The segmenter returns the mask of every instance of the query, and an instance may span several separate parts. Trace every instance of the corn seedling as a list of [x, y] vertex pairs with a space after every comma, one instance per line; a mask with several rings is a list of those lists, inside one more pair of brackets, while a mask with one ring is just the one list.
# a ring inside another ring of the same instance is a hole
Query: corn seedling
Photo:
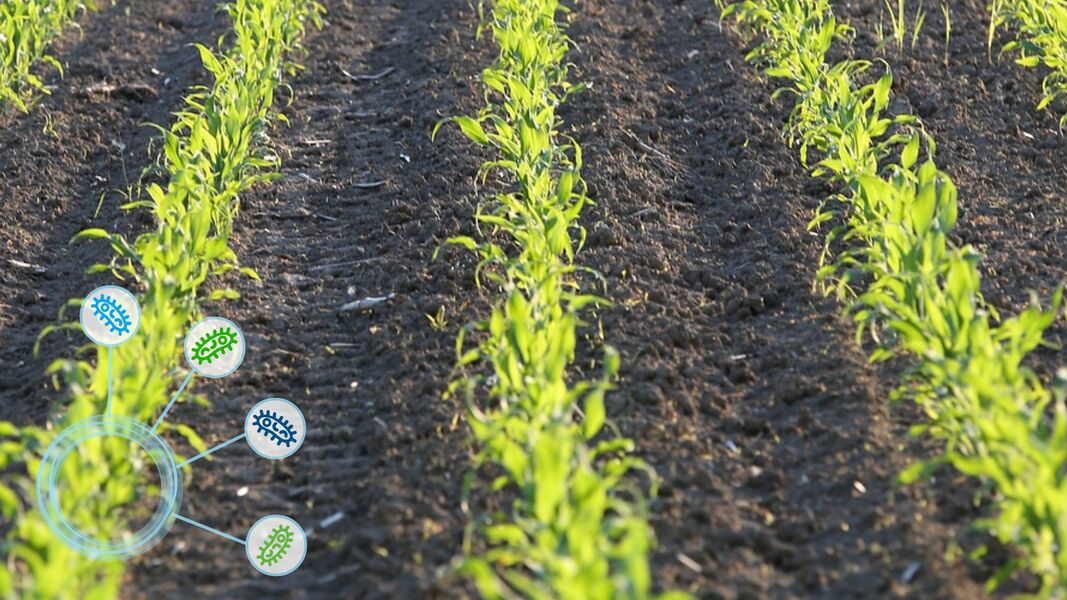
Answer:
[[[277, 161], [267, 150], [267, 134], [275, 92], [283, 77], [299, 68], [285, 57], [297, 49], [307, 22], [319, 24], [320, 5], [307, 0], [238, 0], [224, 7], [233, 20], [232, 48], [222, 55], [198, 45], [203, 65], [214, 76], [214, 86], [193, 90], [171, 129], [163, 129], [162, 169], [167, 175], [166, 185], [150, 184], [141, 199], [124, 205], [128, 209], [150, 208], [157, 221], [156, 229], [138, 236], [132, 243], [120, 235], [97, 229], [82, 231], [74, 239], [104, 239], [116, 253], [108, 264], [94, 265], [92, 272], [108, 271], [140, 288], [141, 324], [136, 336], [113, 353], [113, 413], [149, 422], [156, 417], [180, 373], [181, 340], [187, 326], [199, 316], [201, 301], [236, 297], [235, 291], [222, 289], [203, 296], [201, 289], [208, 278], [239, 268], [228, 238], [239, 207], [238, 195], [256, 183], [273, 179]], [[49, 533], [39, 514], [27, 508], [40, 455], [56, 429], [21, 428], [0, 422], [0, 468], [13, 472], [12, 466], [24, 461], [28, 476], [8, 476], [0, 486], [0, 512], [14, 523], [1, 547], [7, 559], [0, 569], [0, 596], [8, 598], [116, 598], [123, 571], [122, 562], [90, 560], [68, 548]], [[76, 514], [114, 515], [124, 508], [132, 496], [132, 475], [121, 470], [129, 448], [102, 446], [92, 455], [82, 457], [85, 468], [64, 473], [73, 488], [106, 490], [91, 501], [63, 508]], [[48, 371], [67, 383], [68, 402], [52, 419], [59, 427], [102, 412], [107, 388], [106, 350], [98, 349], [96, 366], [81, 360], [59, 360]], [[206, 448], [202, 440], [186, 425], [175, 427], [199, 452]], [[104, 520], [104, 528], [115, 524]]]
[[941, 6], [941, 10], [944, 22], [944, 63], [947, 70], [949, 63], [949, 52], [952, 26], [951, 13], [948, 3], [944, 2]]
[[797, 100], [786, 127], [787, 137], [800, 147], [801, 161], [817, 176], [827, 177], [842, 190], [819, 210], [810, 227], [836, 222], [828, 236], [826, 256], [832, 243], [846, 247], [817, 272], [817, 279], [843, 300], [856, 324], [858, 342], [869, 331], [877, 342], [872, 361], [907, 353], [916, 360], [893, 397], [910, 397], [922, 407], [929, 420], [915, 429], [944, 441], [944, 455], [913, 466], [901, 475], [902, 482], [914, 481], [945, 463], [994, 487], [992, 515], [977, 524], [1017, 550], [1020, 557], [1003, 566], [989, 582], [990, 590], [1021, 568], [1038, 576], [1040, 598], [1061, 598], [1067, 595], [1067, 482], [1062, 473], [1067, 456], [1067, 410], [1059, 378], [1051, 394], [1021, 362], [1057, 317], [1063, 290], [1057, 290], [1047, 311], [1035, 303], [1017, 316], [1003, 320], [980, 296], [979, 254], [969, 246], [957, 247], [948, 239], [957, 217], [956, 189], [950, 177], [936, 168], [934, 145], [911, 115], [885, 116], [893, 79], [888, 70], [871, 83], [860, 85], [873, 64], [855, 59], [827, 65], [824, 55], [834, 39], [842, 39], [848, 29], [836, 24], [828, 0], [759, 0], [724, 6], [723, 18], [734, 16], [748, 34], [762, 37], [749, 57], [771, 77], [784, 79]]
[[[1009, 42], [1001, 49], [1005, 53], [1017, 53], [1016, 62], [1025, 67], [1035, 67], [1042, 65], [1050, 71], [1044, 77], [1042, 88], [1042, 98], [1036, 107], [1041, 110], [1058, 100], [1067, 99], [1067, 3], [1063, 0], [993, 0], [990, 5], [991, 16], [988, 39], [991, 52], [996, 29], [1007, 24], [1019, 31], [1025, 38]], [[1067, 125], [1067, 112], [1060, 119], [1060, 127]]]
[[51, 65], [62, 74], [62, 68], [59, 62], [47, 53], [47, 49], [52, 40], [64, 30], [82, 12], [96, 9], [93, 3], [80, 0], [6, 0], [0, 3], [0, 108], [10, 103], [25, 113], [29, 108], [29, 103], [34, 93], [49, 93], [39, 76], [31, 72], [31, 68], [41, 62]]
[[[586, 235], [577, 220], [588, 200], [581, 174], [581, 146], [559, 134], [558, 106], [582, 87], [570, 85], [565, 60], [569, 42], [556, 18], [563, 9], [555, 0], [496, 0], [482, 21], [501, 49], [496, 63], [481, 73], [490, 103], [477, 116], [448, 118], [473, 142], [491, 148], [497, 155], [483, 165], [480, 176], [483, 183], [490, 171], [502, 171], [514, 187], [497, 195], [476, 214], [477, 223], [492, 232], [481, 241], [462, 236], [448, 241], [476, 252], [480, 259], [475, 278], [501, 291], [490, 318], [463, 328], [457, 340], [457, 378], [448, 393], [463, 393], [469, 421], [478, 450], [463, 487], [467, 499], [481, 473], [493, 472], [491, 491], [509, 490], [515, 494], [509, 508], [478, 518], [475, 528], [487, 549], [478, 553], [469, 539], [458, 571], [471, 577], [485, 598], [570, 598], [578, 600], [652, 597], [648, 553], [653, 542], [644, 502], [647, 493], [630, 478], [633, 471], [651, 472], [648, 466], [630, 454], [633, 444], [627, 439], [603, 439], [606, 396], [618, 369], [618, 354], [606, 348], [602, 375], [595, 379], [572, 382], [569, 376], [583, 307], [605, 303], [604, 299], [581, 292], [575, 256]], [[471, 349], [468, 338], [479, 340]]]
[[[907, 0], [885, 0], [885, 10], [884, 14], [888, 14], [892, 33], [892, 39], [899, 49], [904, 49], [905, 44], [909, 37], [909, 25], [907, 13]], [[926, 15], [922, 0], [920, 0], [912, 19], [910, 31], [910, 46], [914, 47], [925, 21]], [[879, 38], [886, 40], [884, 34], [880, 32], [882, 27], [880, 23], [879, 28]]]
[[425, 314], [432, 330], [440, 332], [446, 330], [448, 325], [445, 306], [441, 305], [435, 314]]

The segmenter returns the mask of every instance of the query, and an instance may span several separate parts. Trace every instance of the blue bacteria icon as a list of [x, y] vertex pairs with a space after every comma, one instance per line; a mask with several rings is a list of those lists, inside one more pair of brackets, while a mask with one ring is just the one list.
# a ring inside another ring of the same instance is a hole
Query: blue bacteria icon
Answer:
[[126, 309], [124, 308], [111, 296], [102, 293], [92, 299], [91, 306], [94, 316], [109, 329], [111, 333], [119, 336], [128, 334], [132, 325], [131, 319]]
[[290, 421], [276, 412], [265, 409], [261, 409], [257, 414], [253, 415], [253, 423], [259, 433], [269, 438], [279, 447], [284, 446], [289, 447], [297, 441], [298, 432]]

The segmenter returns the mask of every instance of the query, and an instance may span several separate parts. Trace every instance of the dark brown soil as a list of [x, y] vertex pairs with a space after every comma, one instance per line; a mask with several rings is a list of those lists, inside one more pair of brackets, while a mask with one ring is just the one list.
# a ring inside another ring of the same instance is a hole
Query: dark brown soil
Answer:
[[[582, 47], [578, 64], [594, 89], [570, 106], [592, 168], [587, 172], [599, 207], [590, 223], [592, 242], [586, 261], [611, 275], [618, 307], [603, 316], [608, 339], [623, 351], [624, 377], [612, 413], [664, 478], [664, 488], [653, 508], [660, 542], [655, 569], [661, 585], [694, 591], [703, 597], [875, 597], [908, 593], [923, 597], [980, 597], [980, 590], [959, 565], [946, 563], [942, 554], [962, 522], [940, 520], [934, 496], [920, 488], [900, 489], [891, 482], [896, 473], [925, 452], [905, 437], [911, 411], [892, 411], [885, 402], [893, 378], [868, 367], [835, 303], [809, 291], [822, 239], [806, 233], [805, 224], [827, 191], [807, 177], [778, 135], [786, 106], [768, 101], [772, 86], [742, 62], [738, 39], [720, 32], [711, 8], [697, 3], [589, 3], [571, 33]], [[912, 562], [920, 568], [908, 584], [900, 583]]]
[[[931, 484], [900, 488], [894, 474], [935, 450], [905, 435], [918, 417], [911, 408], [885, 402], [896, 380], [892, 369], [870, 368], [836, 302], [810, 290], [823, 237], [804, 230], [815, 206], [830, 191], [804, 173], [778, 133], [788, 105], [767, 99], [774, 86], [745, 64], [739, 37], [720, 30], [712, 2], [585, 0], [573, 14], [575, 77], [593, 84], [563, 114], [586, 152], [586, 177], [598, 203], [584, 218], [590, 236], [582, 261], [606, 274], [614, 307], [598, 313], [607, 340], [623, 354], [623, 376], [608, 413], [661, 476], [661, 493], [650, 505], [659, 545], [653, 557], [657, 585], [710, 598], [856, 597], [979, 598], [991, 565], [945, 558], [978, 513], [969, 502], [974, 489], [947, 472]], [[243, 547], [181, 524], [153, 551], [133, 563], [124, 595], [131, 598], [463, 598], [472, 590], [446, 571], [461, 545], [467, 518], [460, 510], [460, 483], [468, 463], [467, 427], [457, 404], [440, 399], [450, 377], [456, 327], [484, 313], [486, 293], [473, 288], [471, 260], [454, 252], [431, 263], [432, 251], [448, 236], [472, 232], [479, 153], [453, 131], [431, 144], [428, 132], [440, 117], [479, 109], [478, 70], [493, 58], [486, 41], [475, 41], [476, 12], [464, 0], [328, 1], [328, 27], [308, 36], [307, 70], [293, 80], [292, 125], [273, 132], [283, 162], [282, 179], [245, 197], [234, 240], [238, 256], [264, 279], [227, 278], [243, 297], [206, 309], [242, 324], [250, 346], [244, 366], [225, 380], [194, 385], [212, 404], [179, 403], [167, 422], [192, 424], [210, 444], [233, 437], [252, 403], [269, 396], [285, 396], [304, 408], [309, 440], [293, 459], [267, 463], [239, 443], [194, 466], [181, 513], [239, 537], [263, 514], [289, 513], [309, 530], [309, 554], [301, 570], [283, 579], [261, 577], [246, 563]], [[114, 196], [93, 219], [101, 191], [123, 187], [148, 161], [146, 120], [164, 123], [200, 70], [187, 42], [214, 38], [219, 24], [202, 2], [118, 4], [86, 22], [86, 35], [58, 47], [69, 73], [32, 115], [4, 117], [0, 161], [0, 270], [4, 373], [0, 377], [0, 418], [39, 423], [56, 396], [42, 374], [46, 364], [82, 342], [76, 334], [50, 337], [37, 360], [26, 355], [34, 337], [65, 301], [107, 278], [83, 278], [84, 268], [108, 255], [100, 245], [66, 246], [74, 231], [101, 224], [134, 233], [149, 225], [141, 216], [120, 216]], [[1038, 74], [986, 61], [980, 9], [965, 3], [954, 9], [950, 69], [943, 68], [935, 14], [915, 51], [888, 53], [898, 78], [898, 101], [920, 114], [940, 145], [940, 162], [962, 188], [959, 238], [987, 252], [988, 298], [1001, 307], [1018, 308], [1028, 287], [1046, 293], [1063, 278], [1058, 228], [1064, 208], [1052, 194], [1063, 177], [1062, 143], [1052, 116], [1036, 112]], [[868, 55], [877, 11], [840, 7], [858, 20], [860, 54]], [[370, 311], [343, 314], [336, 309], [350, 300], [396, 294]], [[104, 96], [78, 91], [103, 81], [126, 87]], [[1055, 352], [1043, 350], [1034, 363], [1044, 376], [1055, 365]], [[44, 275], [10, 267], [9, 258], [46, 266]], [[443, 307], [448, 326], [437, 331], [426, 317]], [[344, 74], [379, 74], [394, 69], [374, 81], [354, 81]], [[598, 353], [592, 326], [582, 356]], [[39, 134], [50, 119], [61, 139]]]
[[[40, 356], [32, 356], [33, 341], [44, 327], [55, 322], [61, 306], [69, 299], [87, 294], [95, 285], [113, 282], [109, 275], [85, 276], [86, 270], [95, 263], [108, 260], [110, 250], [102, 244], [68, 244], [77, 232], [93, 226], [134, 236], [152, 224], [148, 212], [124, 213], [118, 209], [128, 188], [151, 161], [147, 148], [155, 134], [144, 123], [169, 124], [189, 86], [205, 80], [193, 42], [216, 38], [224, 22], [215, 12], [213, 1], [183, 0], [175, 2], [119, 2], [83, 19], [83, 30], [55, 43], [53, 52], [64, 65], [65, 78], [53, 74], [47, 82], [55, 88], [26, 115], [13, 111], [0, 115], [0, 337], [0, 394], [9, 401], [0, 402], [0, 419], [41, 423], [56, 396], [42, 375], [50, 362], [86, 342], [83, 335], [54, 334], [45, 339]], [[19, 268], [13, 261], [33, 266]]]
[[[242, 325], [250, 345], [244, 365], [233, 375], [213, 385], [197, 385], [214, 403], [209, 411], [190, 404], [177, 406], [167, 420], [194, 423], [207, 440], [220, 441], [239, 433], [244, 413], [260, 398], [282, 395], [300, 405], [308, 417], [309, 438], [298, 454], [277, 464], [262, 460], [241, 445], [226, 449], [213, 461], [196, 464], [182, 513], [239, 536], [265, 513], [291, 514], [310, 531], [308, 559], [297, 573], [280, 579], [261, 577], [248, 564], [241, 547], [192, 528], [176, 528], [167, 538], [171, 553], [153, 554], [137, 564], [128, 589], [134, 598], [252, 598], [260, 596], [414, 598], [467, 596], [463, 582], [438, 579], [460, 547], [465, 518], [460, 511], [460, 484], [468, 461], [467, 431], [456, 406], [440, 399], [450, 376], [456, 327], [478, 316], [468, 305], [479, 300], [472, 281], [473, 264], [454, 255], [432, 264], [433, 249], [456, 232], [473, 233], [474, 196], [472, 184], [479, 162], [455, 136], [432, 144], [428, 135], [437, 120], [452, 113], [477, 111], [480, 99], [474, 75], [492, 59], [483, 44], [474, 44], [475, 14], [465, 1], [329, 2], [328, 27], [308, 38], [307, 70], [292, 83], [298, 97], [288, 113], [293, 126], [276, 131], [276, 144], [283, 157], [283, 180], [244, 199], [234, 244], [243, 263], [257, 269], [265, 283], [233, 279], [242, 299], [212, 307]], [[337, 309], [348, 301], [396, 294], [391, 300], [366, 313], [341, 313]], [[444, 307], [448, 328], [435, 332], [426, 316]], [[395, 69], [377, 81], [353, 82], [344, 73], [369, 75]], [[322, 520], [338, 515], [341, 519], [324, 528]]]
[[[1041, 97], [1042, 69], [1025, 69], [1012, 62], [1013, 55], [998, 56], [1001, 49], [1017, 32], [1002, 29], [994, 42], [992, 63], [987, 50], [988, 16], [983, 3], [970, 1], [952, 4], [948, 67], [945, 63], [944, 20], [936, 6], [930, 13], [915, 48], [900, 50], [890, 46], [887, 57], [894, 72], [896, 99], [892, 110], [916, 113], [938, 143], [937, 163], [952, 176], [960, 191], [960, 215], [956, 230], [957, 243], [974, 245], [984, 256], [982, 267], [985, 299], [1008, 315], [1015, 314], [1030, 302], [1030, 292], [1035, 290], [1046, 305], [1055, 287], [1067, 281], [1067, 261], [1063, 260], [1067, 239], [1067, 203], [1063, 202], [1064, 181], [1067, 177], [1067, 141], [1057, 123], [1067, 108], [1061, 102], [1042, 112], [1034, 110]], [[879, 10], [851, 4], [840, 8], [857, 29], [856, 55], [872, 56]], [[1063, 358], [1056, 349], [1035, 352], [1034, 368], [1047, 383]], [[1067, 339], [1067, 329], [1061, 318], [1046, 338], [1061, 344]]]

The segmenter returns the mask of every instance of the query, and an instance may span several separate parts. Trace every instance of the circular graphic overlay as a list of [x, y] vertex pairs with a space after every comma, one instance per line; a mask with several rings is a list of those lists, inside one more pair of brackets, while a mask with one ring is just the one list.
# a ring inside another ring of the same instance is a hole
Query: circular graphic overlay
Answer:
[[222, 378], [234, 372], [243, 361], [246, 350], [246, 342], [241, 330], [233, 321], [219, 317], [208, 317], [195, 324], [187, 334], [184, 346], [185, 357], [191, 368], [199, 374], [209, 378]]
[[[63, 430], [45, 451], [37, 475], [37, 504], [50, 530], [68, 546], [92, 558], [126, 559], [144, 552], [164, 537], [172, 526], [181, 501], [182, 481], [173, 453], [165, 441], [140, 422], [123, 416], [95, 416], [78, 422]], [[106, 443], [135, 443], [139, 450], [149, 457], [157, 470], [159, 502], [147, 524], [133, 534], [109, 539], [94, 535], [76, 526], [69, 518], [66, 510], [77, 506], [85, 498], [72, 495], [61, 486], [75, 470], [68, 469], [64, 473], [64, 465], [77, 457], [98, 455]]]
[[108, 347], [116, 347], [130, 340], [137, 331], [141, 318], [140, 308], [136, 297], [128, 290], [119, 286], [107, 285], [95, 289], [85, 297], [80, 310], [79, 318], [82, 329], [90, 340], [97, 344]]
[[251, 564], [260, 572], [272, 576], [283, 576], [294, 572], [304, 561], [307, 549], [307, 542], [305, 532], [298, 523], [289, 517], [281, 515], [270, 515], [260, 519], [250, 529], [246, 538], [246, 554]]
[[268, 398], [257, 403], [247, 414], [244, 429], [248, 443], [255, 452], [265, 458], [273, 460], [282, 459], [292, 455], [301, 447], [306, 434], [306, 424], [304, 416], [298, 407], [288, 400], [280, 398]]

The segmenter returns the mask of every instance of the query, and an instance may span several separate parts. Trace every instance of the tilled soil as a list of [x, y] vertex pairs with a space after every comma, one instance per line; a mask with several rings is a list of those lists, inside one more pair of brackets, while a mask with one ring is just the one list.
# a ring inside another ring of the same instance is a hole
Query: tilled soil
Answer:
[[[243, 199], [234, 246], [243, 263], [256, 269], [265, 283], [242, 279], [230, 280], [243, 297], [211, 308], [243, 325], [250, 347], [245, 362], [235, 374], [215, 384], [197, 386], [214, 404], [206, 411], [192, 404], [176, 406], [168, 420], [192, 423], [208, 440], [222, 441], [239, 433], [244, 414], [258, 399], [280, 395], [300, 405], [307, 417], [309, 437], [294, 458], [270, 464], [240, 445], [221, 451], [213, 461], [195, 464], [182, 514], [240, 536], [265, 513], [291, 514], [309, 530], [308, 559], [297, 573], [280, 579], [260, 577], [248, 565], [241, 547], [192, 528], [175, 528], [166, 540], [171, 552], [155, 554], [137, 564], [128, 589], [133, 598], [249, 598], [262, 596], [411, 598], [460, 597], [470, 593], [460, 580], [440, 577], [460, 548], [465, 519], [460, 510], [460, 485], [468, 459], [467, 431], [455, 404], [441, 400], [450, 376], [456, 327], [478, 316], [469, 304], [480, 301], [472, 280], [473, 264], [452, 253], [435, 263], [430, 260], [438, 245], [455, 233], [473, 234], [474, 194], [472, 184], [479, 162], [457, 138], [431, 143], [429, 133], [439, 118], [480, 107], [475, 74], [492, 59], [484, 43], [474, 44], [474, 13], [465, 1], [331, 2], [324, 31], [308, 34], [306, 71], [293, 81], [297, 101], [286, 112], [293, 126], [275, 131], [276, 145], [283, 158], [283, 179]], [[339, 312], [343, 303], [370, 297], [389, 298], [371, 311]], [[448, 327], [435, 331], [427, 317], [443, 307]], [[356, 82], [351, 77], [381, 76]]]
[[[649, 506], [658, 540], [652, 566], [659, 587], [692, 591], [700, 598], [858, 597], [978, 598], [992, 565], [945, 558], [979, 512], [969, 503], [974, 488], [945, 472], [932, 484], [900, 488], [894, 474], [936, 450], [905, 435], [918, 417], [910, 407], [887, 405], [894, 370], [869, 366], [836, 302], [810, 290], [823, 235], [804, 230], [815, 207], [830, 191], [804, 173], [778, 133], [788, 105], [767, 99], [774, 86], [742, 61], [744, 46], [735, 34], [720, 30], [711, 2], [585, 0], [572, 15], [574, 78], [593, 84], [563, 111], [571, 132], [583, 145], [594, 206], [583, 219], [590, 236], [580, 260], [605, 274], [613, 307], [591, 315], [623, 357], [623, 376], [608, 405], [609, 415], [661, 477], [661, 491]], [[258, 399], [281, 395], [301, 405], [308, 419], [308, 441], [294, 457], [277, 463], [261, 460], [239, 443], [193, 465], [181, 513], [240, 537], [260, 515], [288, 513], [309, 529], [309, 554], [300, 571], [279, 580], [256, 575], [240, 546], [179, 523], [159, 547], [133, 563], [124, 595], [131, 598], [451, 598], [471, 596], [471, 588], [446, 572], [461, 547], [466, 522], [458, 495], [470, 452], [461, 408], [441, 398], [450, 378], [456, 328], [486, 312], [486, 292], [474, 289], [471, 259], [453, 251], [432, 262], [433, 251], [450, 235], [472, 234], [480, 153], [452, 130], [431, 144], [428, 131], [444, 115], [476, 112], [482, 99], [477, 72], [493, 58], [488, 42], [475, 39], [476, 11], [463, 0], [328, 1], [327, 28], [308, 35], [306, 70], [292, 81], [295, 97], [273, 139], [283, 159], [282, 179], [243, 198], [234, 239], [237, 255], [264, 279], [226, 278], [242, 297], [206, 309], [242, 324], [250, 346], [244, 365], [227, 379], [193, 385], [212, 405], [178, 404], [167, 422], [191, 424], [211, 444], [238, 434], [245, 413]], [[83, 278], [86, 266], [108, 256], [100, 245], [66, 246], [71, 234], [86, 226], [109, 226], [132, 234], [150, 225], [144, 217], [119, 214], [114, 196], [93, 216], [101, 191], [123, 187], [148, 161], [146, 120], [166, 123], [185, 87], [201, 78], [189, 41], [213, 39], [220, 24], [205, 4], [145, 2], [118, 6], [86, 20], [86, 36], [58, 46], [69, 73], [32, 115], [5, 116], [0, 159], [3, 363], [16, 366], [0, 375], [0, 418], [39, 423], [57, 394], [45, 386], [44, 366], [82, 341], [75, 335], [53, 335], [35, 360], [26, 355], [34, 337], [65, 301], [107, 278]], [[889, 53], [899, 93], [939, 142], [939, 162], [962, 188], [959, 238], [987, 252], [988, 299], [1013, 310], [1032, 286], [1045, 294], [1059, 280], [1056, 181], [1062, 181], [1061, 142], [1052, 116], [1035, 112], [1038, 77], [1008, 63], [988, 64], [978, 6], [954, 6], [950, 69], [945, 71], [934, 18], [916, 50]], [[878, 11], [843, 5], [859, 30], [857, 52], [866, 56]], [[340, 312], [341, 304], [368, 297], [388, 298], [369, 311]], [[1055, 365], [1055, 352], [1042, 351], [1035, 364], [1043, 375]], [[79, 93], [103, 80], [120, 87], [106, 95]], [[580, 364], [602, 343], [590, 326]], [[9, 258], [47, 267], [45, 274], [10, 266]], [[438, 328], [427, 318], [443, 308], [447, 324]], [[61, 140], [37, 133], [51, 122]]]
[[0, 418], [23, 423], [41, 423], [55, 397], [42, 374], [51, 361], [85, 342], [84, 335], [55, 334], [45, 338], [39, 355], [32, 354], [34, 340], [44, 327], [57, 321], [60, 308], [69, 299], [86, 295], [95, 285], [114, 282], [109, 275], [85, 276], [90, 265], [109, 260], [111, 250], [102, 244], [68, 243], [82, 229], [97, 227], [132, 236], [152, 225], [149, 212], [124, 213], [119, 208], [130, 185], [136, 183], [143, 169], [152, 162], [147, 147], [157, 134], [144, 123], [169, 125], [189, 87], [206, 79], [192, 42], [216, 38], [225, 22], [214, 10], [214, 1], [182, 0], [174, 2], [119, 2], [83, 19], [83, 29], [54, 43], [53, 52], [64, 64], [65, 78], [54, 74], [46, 81], [54, 88], [26, 115], [13, 110], [0, 116], [0, 334], [0, 395], [11, 401], [0, 402]]
[[[937, 142], [937, 164], [951, 176], [960, 190], [960, 216], [954, 232], [957, 243], [973, 245], [982, 255], [983, 292], [989, 303], [1011, 316], [1027, 306], [1034, 291], [1046, 306], [1055, 288], [1067, 281], [1067, 262], [1063, 251], [1067, 244], [1067, 203], [1063, 202], [1064, 182], [1067, 178], [1067, 141], [1057, 122], [1067, 109], [1061, 101], [1044, 111], [1034, 110], [1041, 97], [1041, 82], [1045, 69], [1026, 69], [1014, 64], [1012, 54], [1000, 56], [1000, 50], [1017, 32], [1002, 28], [993, 42], [991, 63], [987, 33], [989, 20], [984, 3], [970, 1], [952, 4], [950, 38], [945, 65], [944, 19], [939, 10], [931, 10], [914, 48], [889, 46], [886, 57], [893, 69], [895, 98], [890, 110], [916, 114]], [[879, 11], [866, 5], [850, 4], [838, 7], [857, 30], [854, 52], [859, 56], [872, 56], [876, 45]], [[1031, 366], [1047, 383], [1064, 358], [1056, 348], [1035, 351]], [[1067, 341], [1067, 323], [1060, 318], [1045, 337], [1059, 345]]]
[[[589, 264], [610, 274], [617, 307], [603, 315], [607, 339], [622, 350], [625, 369], [611, 413], [665, 480], [652, 512], [660, 544], [654, 559], [660, 585], [695, 591], [703, 597], [875, 597], [908, 593], [923, 597], [979, 597], [982, 593], [959, 564], [947, 564], [942, 554], [962, 522], [941, 519], [934, 495], [921, 488], [900, 489], [892, 481], [896, 473], [926, 452], [905, 437], [911, 411], [890, 410], [885, 401], [893, 378], [868, 366], [835, 302], [810, 291], [822, 240], [804, 227], [827, 190], [805, 174], [778, 134], [786, 106], [767, 100], [773, 87], [743, 62], [737, 38], [719, 31], [715, 13], [700, 4], [587, 2], [588, 17], [576, 21], [572, 34], [583, 49], [577, 62], [593, 90], [570, 106], [591, 165], [588, 176], [599, 205], [591, 216]], [[913, 562], [920, 569], [902, 583]]]

